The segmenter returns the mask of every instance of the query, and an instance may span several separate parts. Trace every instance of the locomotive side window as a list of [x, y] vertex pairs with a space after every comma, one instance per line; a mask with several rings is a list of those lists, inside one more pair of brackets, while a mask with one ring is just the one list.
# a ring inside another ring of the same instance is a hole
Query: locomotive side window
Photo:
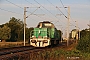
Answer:
[[38, 28], [42, 28], [42, 23], [39, 23], [37, 27]]

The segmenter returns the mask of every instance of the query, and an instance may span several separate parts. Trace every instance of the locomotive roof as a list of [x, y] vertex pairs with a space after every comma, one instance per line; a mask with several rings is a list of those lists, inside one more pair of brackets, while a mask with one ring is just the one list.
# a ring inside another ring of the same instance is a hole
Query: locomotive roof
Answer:
[[52, 22], [46, 21], [41, 22], [44, 23], [50, 23]]
[[[51, 26], [46, 26], [49, 27], [54, 27], [55, 28], [54, 24], [48, 21], [42, 21], [44, 22], [39, 22], [38, 26], [37, 27], [41, 26], [39, 25], [44, 23], [48, 24], [51, 24]], [[43, 26], [42, 25], [42, 27], [43, 27]]]

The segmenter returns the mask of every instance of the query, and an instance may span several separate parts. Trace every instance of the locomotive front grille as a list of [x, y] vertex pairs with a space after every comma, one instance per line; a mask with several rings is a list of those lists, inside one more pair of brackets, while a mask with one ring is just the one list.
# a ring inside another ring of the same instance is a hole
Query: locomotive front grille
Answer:
[[49, 45], [49, 41], [51, 40], [47, 39], [42, 39], [44, 38], [40, 39], [42, 38], [39, 39], [35, 38], [37, 39], [32, 39], [31, 42], [30, 42], [32, 46], [39, 47], [44, 47]]
[[41, 42], [43, 41], [37, 40], [37, 42]]
[[36, 43], [36, 40], [31, 40], [32, 43]]

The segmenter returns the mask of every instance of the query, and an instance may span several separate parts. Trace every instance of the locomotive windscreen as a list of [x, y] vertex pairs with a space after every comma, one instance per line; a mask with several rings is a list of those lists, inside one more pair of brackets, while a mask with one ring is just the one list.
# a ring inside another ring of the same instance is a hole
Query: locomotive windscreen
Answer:
[[53, 24], [50, 22], [40, 22], [37, 27], [40, 28], [45, 27], [43, 28], [47, 27], [45, 28], [49, 27], [54, 28], [54, 24]]

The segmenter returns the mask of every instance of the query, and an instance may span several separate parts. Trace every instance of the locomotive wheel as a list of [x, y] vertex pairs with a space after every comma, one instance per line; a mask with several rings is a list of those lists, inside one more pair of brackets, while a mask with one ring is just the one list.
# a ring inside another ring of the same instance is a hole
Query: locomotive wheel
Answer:
[[59, 40], [56, 40], [56, 45], [60, 44], [59, 43]]
[[54, 40], [51, 40], [51, 44], [53, 47], [54, 44]]

